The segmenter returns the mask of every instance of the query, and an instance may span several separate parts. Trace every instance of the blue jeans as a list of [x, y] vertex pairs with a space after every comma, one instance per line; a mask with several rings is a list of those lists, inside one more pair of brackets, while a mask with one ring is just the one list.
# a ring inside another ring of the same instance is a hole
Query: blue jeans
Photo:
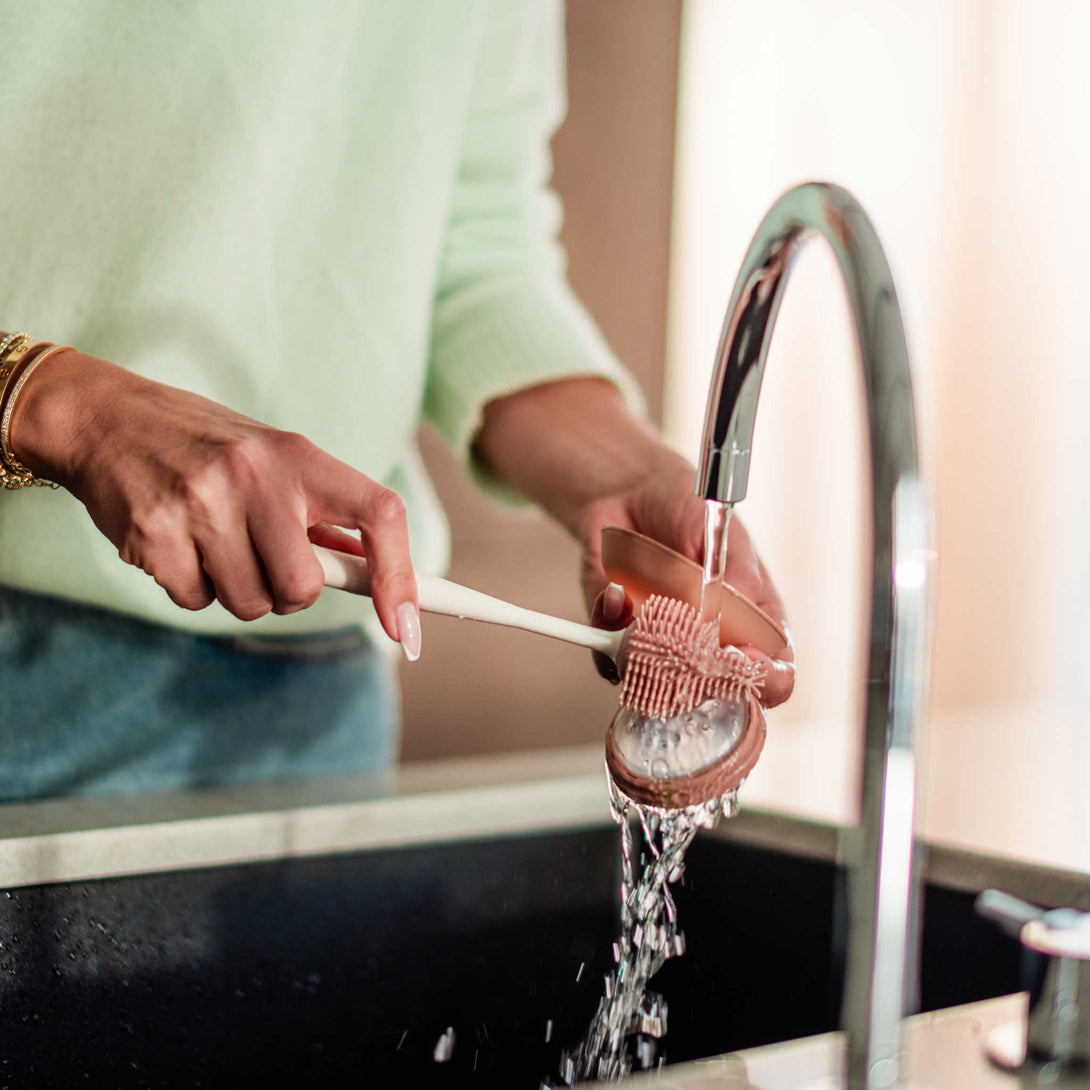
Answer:
[[397, 749], [399, 709], [394, 667], [374, 650], [360, 629], [351, 628], [316, 636], [238, 640], [197, 636], [67, 601], [0, 587], [0, 801], [79, 795], [84, 796], [225, 785], [250, 781], [375, 771], [391, 768]]

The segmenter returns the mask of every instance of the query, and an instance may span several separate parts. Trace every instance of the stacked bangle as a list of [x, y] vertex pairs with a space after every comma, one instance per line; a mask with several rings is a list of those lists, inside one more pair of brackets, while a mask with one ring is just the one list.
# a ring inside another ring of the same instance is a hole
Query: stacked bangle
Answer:
[[12, 376], [20, 366], [34, 345], [25, 333], [14, 333], [6, 335], [0, 343], [0, 398], [6, 389]]
[[16, 457], [10, 446], [10, 425], [16, 401], [31, 373], [47, 358], [69, 347], [51, 345], [33, 341], [24, 333], [3, 334], [0, 340], [0, 485], [8, 489], [20, 489], [33, 485], [57, 487], [54, 483], [36, 478], [31, 470]]

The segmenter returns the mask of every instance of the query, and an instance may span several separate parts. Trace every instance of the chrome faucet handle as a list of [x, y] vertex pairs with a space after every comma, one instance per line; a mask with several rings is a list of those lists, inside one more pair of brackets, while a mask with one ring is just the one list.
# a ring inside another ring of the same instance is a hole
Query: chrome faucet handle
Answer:
[[989, 889], [982, 892], [975, 901], [974, 908], [977, 914], [996, 923], [1010, 936], [1018, 938], [1025, 924], [1042, 918], [1047, 914], [1045, 910], [996, 889]]
[[998, 890], [990, 889], [979, 894], [974, 906], [978, 914], [995, 922], [1009, 934], [1020, 939], [1026, 947], [1050, 956], [1067, 957], [1090, 961], [1090, 913], [1071, 908], [1043, 909]]
[[1025, 950], [1030, 952], [1025, 964], [1023, 982], [1029, 994], [1028, 1022], [997, 1027], [986, 1039], [985, 1049], [991, 1061], [1006, 1069], [1047, 1071], [1050, 1075], [1090, 1072], [1090, 913], [1071, 908], [1045, 910], [996, 890], [986, 890], [978, 897], [975, 907], [979, 914], [998, 923], [1008, 934], [1018, 937]]

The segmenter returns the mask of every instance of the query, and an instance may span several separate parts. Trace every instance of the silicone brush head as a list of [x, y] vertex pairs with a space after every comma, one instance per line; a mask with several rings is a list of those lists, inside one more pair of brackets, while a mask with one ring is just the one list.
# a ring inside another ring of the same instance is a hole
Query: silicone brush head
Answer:
[[720, 797], [737, 787], [755, 765], [765, 742], [765, 719], [759, 703], [760, 667], [734, 647], [720, 647], [716, 622], [702, 623], [696, 609], [676, 599], [653, 596], [646, 601], [626, 640], [619, 710], [605, 739], [607, 767], [615, 783], [625, 794], [641, 803], [664, 808], [686, 807]]
[[735, 647], [720, 647], [716, 621], [702, 622], [696, 610], [679, 600], [656, 595], [647, 600], [632, 626], [625, 644], [620, 704], [649, 717], [673, 718], [709, 700], [736, 700], [748, 695], [757, 697], [759, 686], [759, 667]]

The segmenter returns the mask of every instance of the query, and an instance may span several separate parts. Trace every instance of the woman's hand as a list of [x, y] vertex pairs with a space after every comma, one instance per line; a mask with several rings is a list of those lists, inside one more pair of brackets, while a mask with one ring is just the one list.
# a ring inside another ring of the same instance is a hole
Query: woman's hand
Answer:
[[[488, 403], [475, 448], [479, 456], [506, 480], [551, 512], [583, 545], [582, 584], [593, 624], [612, 629], [623, 628], [632, 618], [632, 605], [620, 591], [610, 590], [600, 561], [600, 532], [605, 525], [615, 525], [642, 532], [701, 564], [703, 560], [704, 502], [695, 496], [695, 471], [685, 460], [668, 448], [650, 426], [630, 413], [614, 386], [597, 378], [572, 378], [531, 388]], [[728, 541], [726, 580], [784, 626], [785, 609], [742, 524], [734, 517], [731, 522]], [[786, 701], [794, 685], [794, 648], [789, 639], [788, 647], [773, 660], [752, 646], [741, 649], [764, 667], [763, 703], [770, 706]], [[599, 670], [610, 677], [611, 664], [599, 658]]]
[[248, 622], [271, 612], [287, 615], [312, 605], [323, 588], [323, 575], [307, 533], [323, 536], [322, 522], [358, 530], [373, 573], [373, 601], [384, 629], [413, 659], [419, 654], [420, 628], [404, 505], [398, 495], [323, 452], [301, 435], [280, 431], [197, 395], [143, 378], [109, 363], [69, 350], [50, 360], [29, 379], [12, 415], [10, 436], [13, 450], [36, 474], [62, 484], [85, 504], [98, 529], [116, 546], [122, 559], [149, 573], [179, 607], [198, 611], [217, 599], [235, 616]]
[[[583, 549], [582, 583], [593, 624], [613, 630], [625, 627], [632, 619], [632, 604], [606, 577], [601, 560], [601, 529], [611, 525], [633, 530], [659, 541], [702, 565], [704, 557], [704, 502], [695, 495], [695, 471], [685, 464], [658, 471], [630, 490], [592, 503], [586, 511], [580, 533]], [[733, 515], [729, 528], [725, 581], [749, 598], [787, 630], [785, 608], [741, 521]], [[789, 634], [787, 647], [773, 659], [754, 646], [742, 646], [741, 651], [762, 665], [762, 703], [770, 707], [784, 702], [791, 694], [795, 679], [794, 646]], [[616, 675], [611, 661], [603, 657], [595, 661], [604, 676]]]

